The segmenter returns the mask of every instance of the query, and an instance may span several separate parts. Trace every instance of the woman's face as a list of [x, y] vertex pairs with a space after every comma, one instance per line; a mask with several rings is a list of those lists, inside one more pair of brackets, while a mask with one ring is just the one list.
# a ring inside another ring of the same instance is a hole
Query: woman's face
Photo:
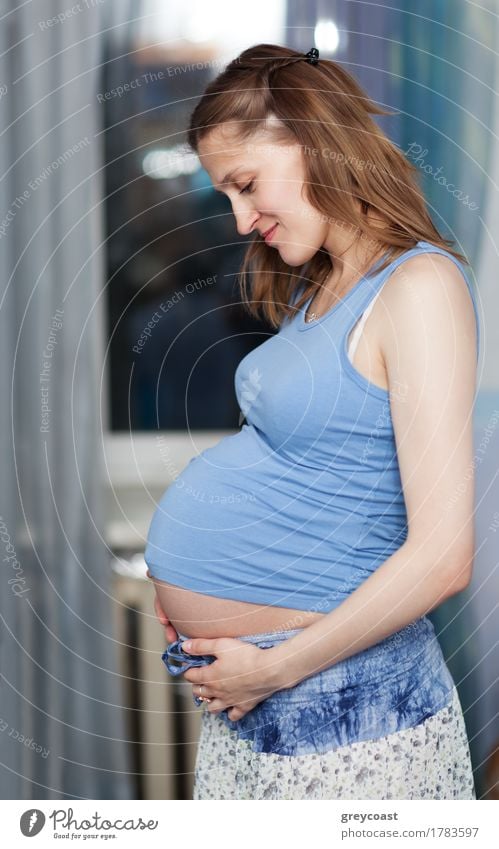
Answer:
[[278, 250], [283, 260], [291, 266], [299, 266], [310, 259], [325, 242], [329, 229], [328, 225], [303, 196], [305, 173], [302, 150], [299, 145], [272, 142], [268, 133], [260, 132], [244, 142], [235, 142], [234, 135], [224, 131], [222, 124], [206, 135], [199, 144], [198, 153], [201, 163], [208, 173], [217, 191], [221, 191], [229, 197], [236, 221], [237, 230], [240, 235], [247, 235], [256, 230], [263, 236], [270, 228], [274, 228], [266, 240], [270, 247]]

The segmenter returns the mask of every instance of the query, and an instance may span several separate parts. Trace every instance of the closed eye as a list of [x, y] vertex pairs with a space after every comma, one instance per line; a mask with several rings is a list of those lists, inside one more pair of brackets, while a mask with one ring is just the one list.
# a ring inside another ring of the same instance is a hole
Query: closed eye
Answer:
[[239, 193], [241, 194], [247, 192], [251, 193], [251, 191], [250, 190], [254, 183], [254, 181], [250, 181]]

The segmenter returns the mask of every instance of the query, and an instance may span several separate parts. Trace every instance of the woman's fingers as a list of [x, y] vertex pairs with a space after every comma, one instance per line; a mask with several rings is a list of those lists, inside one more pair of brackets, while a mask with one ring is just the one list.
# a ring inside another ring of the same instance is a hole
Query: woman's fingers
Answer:
[[228, 709], [228, 718], [233, 721], [237, 721], [246, 715], [246, 711], [239, 707], [235, 706]]
[[[163, 609], [161, 606], [158, 595], [155, 593], [154, 602], [154, 607], [155, 613], [161, 625], [166, 627], [170, 625], [170, 622]], [[147, 571], [147, 577], [152, 578], [152, 576], [149, 569]]]
[[207, 711], [216, 715], [219, 714], [226, 709], [228, 718], [233, 721], [237, 721], [246, 715], [247, 711], [240, 707], [227, 707], [221, 699], [213, 698], [208, 702], [204, 702], [203, 706]]
[[158, 598], [156, 597], [154, 602], [155, 612], [160, 624], [164, 626], [166, 632], [172, 632], [176, 635], [172, 639], [177, 639], [177, 633], [175, 629], [171, 624], [169, 619], [162, 608]]
[[163, 626], [166, 640], [168, 643], [176, 641], [179, 638], [176, 630], [165, 613], [160, 603], [158, 596], [156, 595], [154, 599], [154, 607], [155, 613], [161, 625]]
[[213, 714], [218, 714], [227, 709], [222, 700], [214, 698], [207, 702], [203, 702], [204, 709]]
[[223, 700], [214, 695], [209, 686], [203, 684], [200, 692], [200, 684], [193, 684], [192, 689], [193, 696], [198, 698], [202, 696], [203, 700], [202, 705], [211, 713], [218, 714], [227, 709], [227, 717], [235, 722], [245, 716], [248, 711], [243, 707], [238, 705], [230, 707], [227, 707]]
[[176, 630], [173, 625], [169, 624], [165, 629], [165, 634], [167, 642], [170, 643], [175, 641], [178, 640], [178, 634]]
[[155, 612], [160, 624], [166, 626], [169, 624], [169, 620], [160, 604], [159, 598], [155, 595], [154, 604]]

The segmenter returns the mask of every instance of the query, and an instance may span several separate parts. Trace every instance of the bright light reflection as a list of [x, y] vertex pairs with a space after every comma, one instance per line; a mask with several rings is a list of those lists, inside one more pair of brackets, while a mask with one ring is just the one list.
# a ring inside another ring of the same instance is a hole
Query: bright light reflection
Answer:
[[196, 172], [201, 166], [197, 155], [184, 145], [180, 145], [167, 149], [154, 149], [147, 152], [144, 157], [142, 163], [142, 169], [144, 174], [154, 179], [169, 179]]
[[330, 19], [322, 19], [317, 22], [314, 32], [314, 41], [316, 46], [319, 50], [328, 53], [334, 53], [338, 47], [340, 38], [339, 31], [335, 23]]

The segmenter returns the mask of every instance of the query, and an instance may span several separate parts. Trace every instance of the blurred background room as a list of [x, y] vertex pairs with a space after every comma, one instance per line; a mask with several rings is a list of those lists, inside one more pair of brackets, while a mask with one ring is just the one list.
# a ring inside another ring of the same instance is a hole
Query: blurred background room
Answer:
[[438, 228], [469, 257], [484, 337], [474, 422], [476, 461], [476, 560], [471, 586], [430, 614], [461, 698], [470, 742], [478, 798], [499, 798], [499, 435], [498, 245], [499, 241], [499, 7], [496, 0], [419, 0], [308, 0], [255, 0], [247, 5], [218, 0], [41, 0], [0, 2], [1, 207], [0, 211], [1, 435], [0, 524], [3, 568], [0, 601], [0, 791], [3, 799], [189, 799], [200, 714], [191, 701], [191, 684], [170, 678], [161, 660], [165, 637], [153, 611], [153, 587], [147, 579], [143, 553], [148, 526], [159, 497], [193, 456], [241, 426], [233, 382], [241, 358], [275, 331], [247, 316], [239, 300], [237, 274], [249, 237], [238, 237], [228, 198], [217, 192], [184, 138], [190, 114], [208, 82], [244, 48], [262, 42], [282, 44], [306, 52], [314, 45], [353, 74], [374, 100], [397, 113], [376, 119], [395, 144], [420, 167], [429, 210]]

